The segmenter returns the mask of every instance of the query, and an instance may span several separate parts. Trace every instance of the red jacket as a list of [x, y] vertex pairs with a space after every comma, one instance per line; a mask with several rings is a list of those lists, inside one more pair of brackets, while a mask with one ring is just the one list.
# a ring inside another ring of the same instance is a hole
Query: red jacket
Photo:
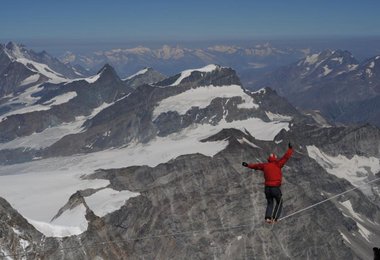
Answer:
[[282, 173], [281, 169], [285, 164], [291, 156], [293, 152], [293, 149], [289, 148], [285, 154], [281, 159], [277, 160], [273, 159], [271, 160], [270, 161], [268, 157], [268, 161], [270, 162], [266, 163], [248, 164], [248, 167], [252, 169], [258, 170], [262, 170], [264, 172], [265, 184], [267, 186], [281, 186], [282, 180]]

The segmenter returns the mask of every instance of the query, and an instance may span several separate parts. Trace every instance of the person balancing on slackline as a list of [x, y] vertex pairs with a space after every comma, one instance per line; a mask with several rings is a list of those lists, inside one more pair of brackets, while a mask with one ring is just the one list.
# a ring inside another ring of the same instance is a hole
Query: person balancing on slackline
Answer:
[[[293, 149], [291, 143], [288, 144], [288, 149], [283, 157], [277, 160], [277, 156], [273, 153], [271, 153], [267, 160], [267, 163], [250, 163], [242, 162], [242, 165], [251, 169], [260, 170], [264, 172], [265, 184], [265, 194], [267, 202], [267, 206], [265, 216], [265, 221], [268, 223], [276, 223], [281, 213], [282, 207], [282, 195], [280, 187], [282, 182], [282, 168], [291, 156], [293, 152]], [[274, 208], [274, 200], [277, 202]]]

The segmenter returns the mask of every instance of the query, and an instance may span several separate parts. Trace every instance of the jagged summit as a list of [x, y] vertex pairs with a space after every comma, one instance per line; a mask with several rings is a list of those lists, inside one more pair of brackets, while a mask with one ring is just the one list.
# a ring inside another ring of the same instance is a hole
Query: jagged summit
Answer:
[[107, 81], [112, 81], [121, 82], [121, 80], [114, 68], [109, 64], [107, 62], [97, 73], [97, 78], [98, 76], [97, 82], [101, 82], [100, 83]]
[[8, 42], [5, 46], [5, 50], [10, 57], [14, 59], [22, 58], [25, 56], [29, 57], [28, 52], [25, 48], [25, 46], [11, 41], [12, 42]]
[[97, 74], [110, 73], [116, 73], [114, 69], [110, 64], [106, 63], [97, 73]]

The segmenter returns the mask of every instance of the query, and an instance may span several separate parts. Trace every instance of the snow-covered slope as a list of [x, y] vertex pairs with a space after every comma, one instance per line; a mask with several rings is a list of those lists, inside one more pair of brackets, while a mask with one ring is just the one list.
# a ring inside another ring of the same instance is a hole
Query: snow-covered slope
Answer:
[[[182, 88], [181, 79], [177, 84], [164, 88], [159, 86], [151, 88], [160, 99], [151, 98], [151, 102], [142, 95], [152, 108], [151, 113], [151, 121], [160, 126], [159, 119], [170, 113], [177, 113], [182, 116], [195, 107], [201, 110], [207, 110], [213, 106], [214, 100], [226, 100], [218, 121], [214, 121], [220, 112], [206, 116], [199, 115], [197, 119], [208, 118], [212, 119], [207, 123], [194, 122], [164, 136], [152, 136], [147, 142], [141, 143], [132, 138], [126, 147], [102, 149], [97, 152], [79, 155], [75, 154], [63, 157], [39, 159], [21, 164], [4, 166], [0, 171], [1, 182], [8, 187], [0, 191], [0, 196], [4, 197], [39, 230], [48, 236], [57, 236], [76, 235], [86, 230], [85, 208], [82, 203], [55, 217], [58, 212], [68, 201], [70, 196], [79, 190], [96, 189], [95, 193], [84, 198], [88, 207], [101, 217], [118, 209], [129, 197], [139, 195], [128, 191], [118, 192], [108, 188], [109, 182], [102, 180], [88, 180], [84, 177], [95, 172], [98, 168], [118, 168], [139, 165], [148, 165], [153, 167], [183, 155], [195, 153], [213, 156], [227, 147], [228, 141], [218, 141], [210, 144], [204, 140], [227, 128], [235, 128], [248, 133], [257, 139], [271, 141], [283, 129], [288, 130], [290, 117], [285, 120], [269, 119], [263, 114], [263, 118], [254, 116], [255, 111], [260, 110], [258, 102], [250, 92], [246, 92], [239, 85], [220, 82], [219, 86], [193, 84], [194, 88]], [[102, 130], [96, 133], [96, 137], [102, 139], [112, 138], [114, 131], [112, 117], [113, 110], [124, 120], [135, 116], [135, 110], [123, 112], [116, 108], [124, 103], [123, 107], [130, 108], [129, 102], [136, 102], [136, 95], [144, 90], [138, 89], [133, 93], [111, 103], [105, 103], [93, 109], [90, 115], [77, 116], [73, 122], [61, 124], [27, 136], [17, 138], [9, 142], [0, 144], [0, 149], [47, 149], [65, 137], [68, 141], [64, 148], [72, 146], [76, 136], [81, 135], [82, 140], [88, 140], [92, 129]], [[14, 114], [21, 114], [33, 111], [38, 112], [68, 102], [78, 94], [73, 91], [69, 91], [36, 105], [33, 105], [5, 114], [4, 119]], [[102, 129], [97, 126], [84, 128], [84, 123], [98, 120], [99, 115], [106, 115], [104, 125], [110, 129]], [[226, 78], [231, 78], [230, 72], [225, 72], [219, 67], [212, 65], [194, 71], [208, 73], [218, 70], [219, 76], [226, 74]], [[241, 119], [227, 120], [229, 114], [236, 113], [235, 110], [254, 113]], [[95, 76], [89, 85], [95, 84], [103, 77], [104, 69]], [[83, 79], [63, 83], [62, 88], [69, 88], [69, 84], [79, 84]], [[97, 141], [92, 139], [84, 148], [91, 150]], [[180, 74], [183, 78], [192, 72], [186, 71]], [[159, 92], [166, 93], [164, 99]], [[23, 194], [34, 194], [25, 198]], [[36, 204], [40, 205], [36, 211]]]
[[[60, 84], [48, 84], [28, 91], [34, 95], [23, 95], [32, 105], [51, 106], [49, 110], [10, 115], [0, 123], [1, 132], [0, 158], [3, 165], [0, 169], [0, 194], [38, 230], [45, 235], [49, 258], [84, 258], [88, 257], [123, 258], [126, 250], [131, 258], [170, 258], [174, 255], [185, 259], [197, 254], [201, 258], [235, 258], [245, 251], [247, 259], [276, 258], [306, 259], [313, 252], [317, 259], [351, 259], [368, 257], [365, 251], [378, 239], [379, 207], [374, 203], [380, 195], [372, 185], [371, 193], [353, 189], [379, 175], [380, 130], [369, 126], [355, 128], [327, 126], [321, 127], [312, 117], [303, 115], [268, 87], [255, 92], [246, 91], [233, 69], [212, 65], [203, 68], [184, 71], [155, 83], [140, 85], [132, 89], [127, 88], [129, 80], [121, 81], [111, 66], [107, 65], [88, 81], [84, 78]], [[276, 226], [279, 244], [262, 224], [265, 200], [262, 190], [263, 176], [241, 166], [241, 161], [258, 162], [265, 161], [269, 153], [283, 154], [290, 140], [296, 152], [283, 169], [284, 216], [314, 205], [319, 206], [283, 220], [285, 224]], [[327, 198], [351, 189], [350, 193], [333, 201]], [[30, 131], [7, 140], [19, 128]], [[180, 244], [177, 236], [170, 236], [181, 233], [187, 237]], [[47, 116], [50, 120], [36, 128], [33, 122], [42, 122]], [[68, 252], [59, 248], [82, 248]], [[146, 75], [148, 71], [134, 76], [131, 80]], [[327, 240], [331, 247], [323, 247]], [[16, 155], [25, 157], [21, 162]]]

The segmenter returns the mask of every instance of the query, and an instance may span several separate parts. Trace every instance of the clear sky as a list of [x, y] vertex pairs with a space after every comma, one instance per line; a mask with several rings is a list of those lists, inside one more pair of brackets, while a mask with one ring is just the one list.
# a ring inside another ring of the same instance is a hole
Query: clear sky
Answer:
[[191, 0], [187, 1], [177, 0], [76, 0], [41, 0], [29, 1], [24, 0], [12, 1], [1, 1], [0, 14], [0, 38], [9, 40], [32, 39], [104, 40], [138, 40], [142, 41], [167, 40], [207, 40], [230, 39], [247, 39], [260, 37], [307, 36], [351, 36], [380, 35], [380, 1], [374, 0], [259, 0], [242, 0]]

